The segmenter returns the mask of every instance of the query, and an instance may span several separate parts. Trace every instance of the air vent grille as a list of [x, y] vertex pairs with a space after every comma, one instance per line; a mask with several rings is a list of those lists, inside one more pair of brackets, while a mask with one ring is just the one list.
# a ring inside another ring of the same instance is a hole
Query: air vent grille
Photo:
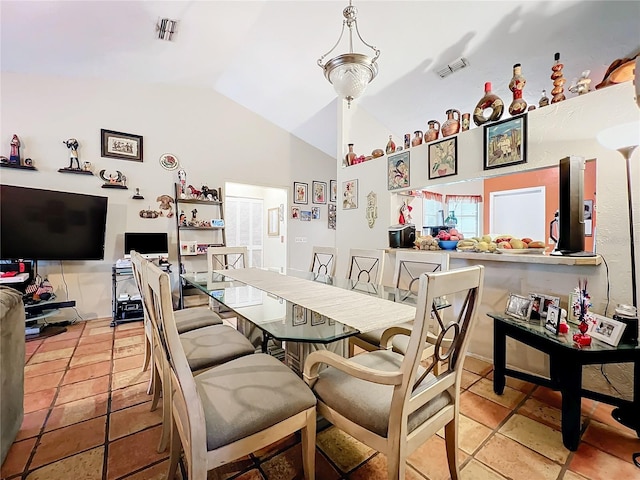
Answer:
[[436, 69], [436, 73], [439, 77], [444, 78], [452, 74], [457, 71], [467, 67], [469, 64], [468, 60], [462, 57], [460, 57], [447, 65], [437, 70]]

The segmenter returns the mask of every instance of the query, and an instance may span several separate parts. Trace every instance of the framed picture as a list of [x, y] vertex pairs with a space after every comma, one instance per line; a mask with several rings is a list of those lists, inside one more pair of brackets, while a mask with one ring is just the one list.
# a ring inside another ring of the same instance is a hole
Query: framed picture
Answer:
[[279, 236], [280, 232], [279, 228], [280, 224], [279, 215], [279, 208], [277, 207], [268, 209], [268, 236]]
[[306, 309], [299, 305], [294, 304], [292, 307], [292, 322], [293, 326], [303, 325], [307, 323], [306, 314]]
[[613, 346], [617, 346], [626, 327], [626, 324], [610, 318], [595, 314], [590, 314], [593, 318], [594, 322], [590, 324], [590, 328], [588, 332], [592, 337]]
[[101, 156], [104, 157], [136, 161], [143, 162], [143, 137], [138, 135], [130, 134], [108, 130], [101, 129]]
[[541, 314], [544, 303], [544, 296], [536, 294], [530, 294], [531, 301], [532, 301], [530, 314], [529, 319], [532, 320], [541, 320]]
[[532, 304], [532, 299], [520, 295], [514, 294], [509, 294], [505, 311], [506, 314], [522, 320], [528, 320], [530, 316], [530, 312]]
[[336, 205], [334, 204], [328, 204], [328, 228], [331, 229], [336, 230], [336, 214], [337, 216], [336, 209]]
[[330, 194], [329, 201], [332, 202], [337, 202], [337, 181], [335, 180], [330, 180]]
[[559, 331], [560, 319], [560, 306], [550, 305], [548, 308], [545, 324], [545, 329], [550, 331], [557, 335]]
[[540, 314], [542, 318], [546, 318], [548, 312], [548, 308], [551, 306], [559, 306], [559, 301], [560, 301], [559, 297], [552, 296], [548, 295], [541, 295], [542, 299], [543, 299], [542, 308]]
[[525, 114], [501, 121], [492, 123], [484, 127], [484, 170], [503, 167], [517, 164], [526, 163], [527, 159], [526, 155], [527, 135], [527, 115]]
[[342, 188], [343, 202], [343, 209], [358, 209], [358, 179], [343, 182]]
[[325, 317], [318, 313], [314, 311], [311, 311], [311, 326], [321, 325], [326, 323], [327, 317]]
[[320, 219], [320, 207], [312, 207], [311, 215], [314, 220]]
[[294, 203], [299, 204], [308, 204], [308, 184], [300, 182], [294, 182]]
[[593, 232], [592, 224], [593, 210], [593, 200], [584, 200], [584, 232], [586, 237], [592, 236]]
[[567, 321], [576, 324], [580, 323], [578, 315], [579, 315], [578, 297], [579, 297], [578, 293], [574, 292], [570, 292], [568, 296], [567, 313]]
[[198, 246], [197, 241], [182, 241], [181, 244], [181, 255], [185, 256], [190, 255], [197, 255], [198, 253]]
[[291, 218], [294, 219], [299, 219], [300, 217], [300, 211], [299, 207], [291, 207]]
[[409, 151], [404, 151], [398, 154], [389, 156], [388, 159], [388, 190], [391, 190], [408, 187], [410, 184], [410, 160]]
[[327, 204], [326, 196], [327, 182], [313, 181], [312, 184], [312, 189], [313, 193], [312, 202], [316, 204]]
[[303, 221], [311, 221], [311, 211], [300, 211], [300, 220]]
[[428, 175], [429, 179], [433, 179], [455, 175], [457, 174], [457, 136], [445, 139], [441, 141], [429, 144], [428, 151]]

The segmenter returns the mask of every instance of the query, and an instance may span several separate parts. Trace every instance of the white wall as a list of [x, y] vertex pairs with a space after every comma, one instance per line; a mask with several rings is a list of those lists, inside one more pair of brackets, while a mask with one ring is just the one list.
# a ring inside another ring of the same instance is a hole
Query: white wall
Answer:
[[[163, 169], [158, 162], [160, 155], [167, 152], [174, 153], [187, 173], [187, 182], [198, 188], [205, 184], [212, 188], [232, 182], [290, 189], [294, 181], [330, 180], [335, 177], [335, 160], [250, 111], [214, 91], [207, 89], [2, 73], [0, 91], [2, 102], [0, 117], [0, 151], [7, 156], [12, 134], [17, 134], [22, 141], [21, 157], [31, 157], [38, 172], [7, 169], [0, 170], [0, 182], [7, 184], [109, 196], [105, 261], [63, 263], [64, 275], [71, 299], [78, 301], [78, 311], [84, 319], [111, 316], [111, 264], [123, 255], [123, 232], [128, 231], [168, 231], [173, 252], [169, 260], [176, 265], [175, 218], [141, 219], [138, 212], [144, 208], [158, 209], [156, 198], [163, 193], [173, 196], [177, 174]], [[71, 137], [78, 139], [80, 161], [92, 161], [95, 170], [120, 171], [128, 178], [129, 191], [101, 189], [102, 181], [97, 177], [61, 174], [57, 170], [68, 165], [68, 149], [61, 142]], [[143, 135], [144, 162], [100, 158], [100, 128]], [[304, 236], [327, 245], [334, 245], [334, 232], [326, 227], [326, 204], [322, 209], [323, 220], [308, 222], [291, 222], [290, 235]], [[310, 245], [288, 241], [289, 266], [307, 269], [310, 257]], [[59, 295], [66, 296], [58, 262], [41, 262], [40, 271], [49, 277]], [[140, 188], [145, 201], [131, 200], [136, 187]]]

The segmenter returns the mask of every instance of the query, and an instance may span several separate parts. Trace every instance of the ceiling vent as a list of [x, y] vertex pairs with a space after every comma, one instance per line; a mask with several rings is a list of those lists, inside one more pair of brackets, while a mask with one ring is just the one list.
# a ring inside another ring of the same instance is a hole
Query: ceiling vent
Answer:
[[157, 29], [157, 38], [161, 40], [169, 41], [173, 41], [173, 36], [176, 30], [177, 24], [177, 20], [173, 20], [168, 18], [162, 18], [158, 20]]
[[435, 71], [439, 77], [444, 78], [452, 74], [457, 71], [467, 67], [469, 64], [468, 60], [462, 57], [460, 57], [449, 64]]

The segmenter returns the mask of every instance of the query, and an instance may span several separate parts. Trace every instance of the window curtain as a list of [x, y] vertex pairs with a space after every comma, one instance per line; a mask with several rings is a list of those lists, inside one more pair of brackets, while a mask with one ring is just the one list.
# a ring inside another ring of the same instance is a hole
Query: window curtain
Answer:
[[445, 204], [454, 203], [476, 203], [474, 204], [482, 203], [482, 195], [446, 195], [445, 200]]
[[433, 200], [438, 202], [442, 202], [443, 200], [443, 195], [439, 193], [427, 191], [422, 191], [423, 198], [427, 200]]

